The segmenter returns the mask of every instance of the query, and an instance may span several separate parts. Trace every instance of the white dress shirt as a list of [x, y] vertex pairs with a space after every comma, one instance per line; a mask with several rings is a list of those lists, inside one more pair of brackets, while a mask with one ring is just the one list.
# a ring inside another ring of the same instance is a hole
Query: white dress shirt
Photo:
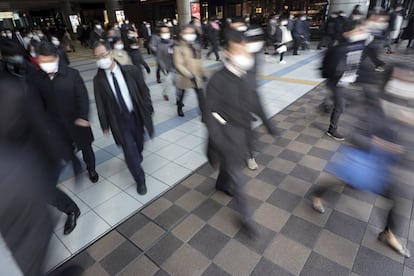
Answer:
[[[113, 70], [112, 71], [114, 74], [117, 80], [119, 86], [125, 103], [127, 107], [130, 112], [134, 111], [133, 105], [130, 94], [129, 95], [129, 90], [121, 70], [117, 63], [115, 66]], [[116, 93], [112, 75], [110, 70], [105, 70], [107, 79], [110, 85], [115, 98], [117, 98], [117, 94]]]

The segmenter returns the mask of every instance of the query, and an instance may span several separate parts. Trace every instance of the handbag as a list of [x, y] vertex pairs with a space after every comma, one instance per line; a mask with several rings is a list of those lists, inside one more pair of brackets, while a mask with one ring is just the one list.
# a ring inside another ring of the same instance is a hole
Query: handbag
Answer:
[[286, 45], [282, 45], [280, 46], [276, 49], [277, 54], [278, 53], [279, 54], [283, 53], [287, 51], [287, 49]]
[[375, 147], [371, 148], [369, 151], [341, 145], [336, 156], [328, 162], [323, 170], [335, 176], [349, 185], [359, 190], [369, 191], [378, 194], [383, 194], [387, 189], [390, 182], [390, 175], [389, 166], [396, 160], [396, 156], [390, 153]]

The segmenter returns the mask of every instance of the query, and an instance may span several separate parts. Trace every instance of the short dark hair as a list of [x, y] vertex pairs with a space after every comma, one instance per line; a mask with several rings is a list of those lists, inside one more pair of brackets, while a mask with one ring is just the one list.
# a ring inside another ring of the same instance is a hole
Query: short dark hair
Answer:
[[104, 46], [107, 51], [111, 51], [112, 49], [111, 45], [108, 42], [99, 40], [100, 41], [97, 41], [94, 43], [92, 48], [93, 48], [94, 51], [96, 48], [100, 46]]
[[47, 56], [58, 56], [57, 49], [53, 44], [47, 41], [43, 41], [45, 42], [40, 43], [38, 50], [38, 55]]

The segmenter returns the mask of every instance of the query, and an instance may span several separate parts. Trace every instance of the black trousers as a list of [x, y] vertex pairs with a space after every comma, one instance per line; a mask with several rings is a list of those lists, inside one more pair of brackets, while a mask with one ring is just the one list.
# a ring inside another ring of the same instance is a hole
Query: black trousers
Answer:
[[220, 58], [218, 53], [219, 49], [219, 42], [217, 41], [209, 41], [211, 42], [211, 46], [212, 46], [208, 53], [207, 52], [207, 57], [208, 57], [214, 52], [216, 59], [217, 61]]
[[49, 189], [49, 198], [48, 203], [53, 206], [62, 212], [67, 214], [78, 211], [79, 209], [77, 205], [68, 195], [55, 186], [57, 185], [61, 169], [61, 167], [55, 163], [49, 162], [49, 174], [48, 179], [49, 185], [48, 183]]
[[376, 47], [373, 47], [368, 45], [363, 52], [362, 61], [366, 58], [368, 57], [374, 63], [375, 67], [382, 66], [383, 66], [386, 64], [378, 58], [379, 54], [378, 51], [380, 50]]
[[161, 68], [159, 64], [160, 63], [157, 63], [156, 76], [157, 81], [160, 81], [160, 79], [161, 75], [160, 77]]
[[128, 113], [120, 116], [119, 120], [123, 141], [122, 147], [128, 168], [135, 180], [138, 185], [145, 185], [145, 174], [141, 165], [143, 158], [142, 154], [144, 141], [144, 130], [143, 123], [138, 119], [134, 113]]
[[88, 171], [94, 171], [95, 169], [96, 162], [95, 157], [95, 155], [91, 144], [87, 145], [82, 145], [80, 148], [82, 152], [82, 156], [85, 163]]
[[338, 123], [340, 116], [343, 112], [345, 107], [344, 88], [340, 87], [337, 86], [337, 81], [335, 80], [328, 80], [327, 85], [328, 88], [332, 91], [333, 95], [333, 109], [331, 115], [330, 122], [329, 131], [336, 131], [337, 127], [338, 127]]

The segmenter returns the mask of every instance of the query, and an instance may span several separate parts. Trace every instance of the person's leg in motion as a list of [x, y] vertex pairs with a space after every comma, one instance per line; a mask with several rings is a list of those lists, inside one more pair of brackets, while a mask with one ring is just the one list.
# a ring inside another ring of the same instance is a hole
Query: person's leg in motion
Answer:
[[345, 101], [343, 93], [343, 88], [337, 86], [336, 81], [329, 81], [328, 80], [327, 85], [332, 92], [333, 94], [333, 109], [331, 114], [329, 130], [326, 132], [326, 136], [327, 135], [334, 139], [338, 141], [343, 141], [344, 137], [338, 133], [337, 129], [340, 116], [343, 113], [345, 105]]

